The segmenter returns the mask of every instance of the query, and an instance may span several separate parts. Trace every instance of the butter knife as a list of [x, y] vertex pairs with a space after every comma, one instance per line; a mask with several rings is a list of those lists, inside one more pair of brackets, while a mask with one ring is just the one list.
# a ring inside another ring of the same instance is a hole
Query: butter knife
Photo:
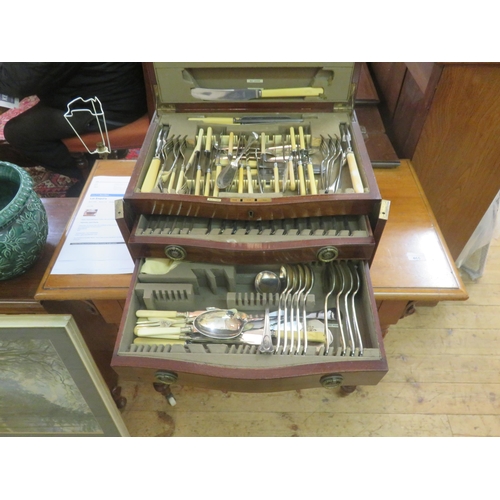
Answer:
[[204, 100], [230, 100], [243, 101], [255, 99], [268, 98], [297, 97], [317, 97], [323, 94], [323, 88], [315, 87], [298, 87], [296, 88], [266, 89], [217, 89], [197, 88], [191, 89], [191, 94], [194, 98]]

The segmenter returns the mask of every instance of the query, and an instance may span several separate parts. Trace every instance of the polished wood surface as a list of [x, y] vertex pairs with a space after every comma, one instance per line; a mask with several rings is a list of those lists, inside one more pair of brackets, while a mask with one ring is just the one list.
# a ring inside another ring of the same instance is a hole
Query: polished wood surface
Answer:
[[371, 268], [371, 274], [376, 300], [426, 300], [430, 301], [449, 300], [462, 300], [467, 298], [466, 290], [443, 239], [431, 209], [426, 199], [418, 179], [409, 161], [401, 159], [401, 165], [393, 169], [380, 169], [375, 172], [383, 198], [391, 201], [390, 214]]
[[41, 256], [27, 272], [20, 276], [1, 282], [0, 287], [0, 313], [18, 314], [29, 313], [29, 314], [46, 312], [42, 305], [35, 298], [35, 293], [53, 255], [71, 215], [78, 201], [76, 198], [42, 198], [42, 202], [48, 216], [49, 226], [47, 241]]
[[500, 151], [498, 137], [500, 130], [500, 64], [496, 63], [368, 63], [381, 99], [381, 109], [388, 134], [399, 156], [411, 160], [453, 258], [457, 259], [500, 189], [500, 168], [497, 161]]
[[498, 139], [500, 131], [500, 64], [483, 64], [476, 65], [450, 64], [443, 67], [442, 75], [412, 160], [413, 164], [454, 259], [458, 257], [500, 189], [500, 165], [498, 161], [500, 146]]
[[[69, 230], [79, 210], [75, 209], [66, 228], [48, 265], [36, 292], [35, 297], [37, 301], [48, 300], [125, 300], [130, 284], [131, 274], [117, 275], [56, 275], [51, 273], [53, 266], [66, 239]], [[90, 175], [80, 199], [82, 201], [93, 177], [101, 175], [112, 176], [130, 176], [135, 162], [124, 160], [108, 160], [104, 161], [97, 161]]]

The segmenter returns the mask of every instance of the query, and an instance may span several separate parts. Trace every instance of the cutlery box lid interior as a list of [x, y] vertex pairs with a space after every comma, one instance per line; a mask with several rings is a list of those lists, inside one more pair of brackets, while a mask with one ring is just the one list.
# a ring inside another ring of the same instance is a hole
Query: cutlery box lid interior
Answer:
[[[173, 213], [206, 217], [244, 219], [266, 219], [291, 217], [298, 212], [305, 216], [353, 213], [371, 215], [377, 211], [380, 195], [353, 107], [357, 70], [357, 63], [182, 63], [145, 63], [146, 82], [154, 97], [156, 111], [124, 198], [138, 213]], [[318, 96], [266, 97], [244, 100], [204, 100], [191, 95], [199, 88], [217, 90], [263, 89], [267, 91], [279, 89], [322, 89]], [[216, 164], [222, 168], [234, 161], [254, 134], [258, 136], [252, 149], [242, 157], [238, 167], [249, 167], [244, 179], [236, 177], [229, 187], [216, 189]], [[328, 141], [346, 138], [339, 130], [345, 123], [350, 134], [350, 145], [359, 170], [360, 190], [356, 188], [346, 161], [347, 145]], [[158, 169], [151, 169], [158, 151], [159, 135], [163, 129], [171, 148], [162, 149]], [[345, 169], [333, 165], [328, 178], [324, 175], [325, 149], [339, 165], [342, 158]], [[236, 120], [256, 118], [275, 121], [260, 123], [218, 123], [219, 119]], [[215, 147], [221, 154], [211, 155], [211, 178], [207, 180], [209, 150]], [[285, 168], [287, 162], [295, 163], [289, 174]], [[144, 187], [149, 174], [153, 180], [152, 186]], [[201, 151], [193, 158], [198, 142]], [[299, 210], [291, 210], [290, 204], [296, 204]], [[197, 170], [201, 172], [201, 180], [196, 180]], [[184, 148], [177, 147], [182, 139]], [[172, 166], [176, 153], [178, 161]], [[333, 182], [338, 173], [337, 185]], [[233, 154], [228, 153], [231, 144]]]
[[[212, 63], [202, 62], [190, 63], [186, 62], [168, 63], [155, 62], [147, 67], [148, 77], [157, 88], [157, 109], [174, 105], [180, 110], [199, 107], [201, 101], [190, 93], [194, 89], [271, 89], [312, 87], [323, 89], [322, 94], [318, 97], [296, 97], [292, 99], [293, 106], [299, 107], [298, 104], [308, 102], [306, 109], [313, 103], [312, 110], [320, 104], [331, 103], [346, 104], [352, 97], [352, 85], [356, 83], [355, 64], [350, 62], [304, 62], [296, 63], [254, 62]], [[261, 108], [262, 101], [248, 101], [245, 105], [246, 109]], [[290, 103], [290, 98], [274, 97], [271, 101], [284, 101]], [[212, 102], [210, 107], [214, 108], [216, 103]], [[235, 105], [224, 105], [229, 109]], [[242, 109], [240, 104], [236, 109]]]

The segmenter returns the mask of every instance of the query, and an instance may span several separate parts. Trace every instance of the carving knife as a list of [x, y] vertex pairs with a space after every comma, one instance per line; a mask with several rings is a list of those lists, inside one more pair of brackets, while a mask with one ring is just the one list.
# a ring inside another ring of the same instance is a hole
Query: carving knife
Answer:
[[194, 121], [213, 124], [219, 124], [228, 125], [232, 124], [236, 125], [251, 124], [282, 123], [292, 122], [295, 123], [301, 123], [305, 120], [302, 118], [297, 118], [289, 116], [245, 116], [241, 117], [189, 117], [187, 121]]
[[203, 100], [230, 100], [243, 101], [255, 99], [268, 98], [297, 97], [317, 97], [323, 94], [323, 88], [309, 87], [299, 87], [297, 88], [265, 89], [217, 89], [197, 88], [191, 89], [191, 95], [195, 98]]

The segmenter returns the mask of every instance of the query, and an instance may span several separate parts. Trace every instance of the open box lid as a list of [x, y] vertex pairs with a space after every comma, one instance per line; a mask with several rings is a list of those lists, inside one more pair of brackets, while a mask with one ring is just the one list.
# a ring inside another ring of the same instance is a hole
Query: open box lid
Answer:
[[[156, 62], [147, 64], [147, 73], [156, 89], [157, 109], [168, 107], [176, 109], [181, 105], [194, 105], [208, 102], [192, 96], [191, 91], [195, 89], [283, 89], [311, 87], [323, 89], [321, 95], [312, 97], [283, 97], [260, 98], [242, 102], [246, 108], [266, 102], [281, 102], [306, 103], [313, 106], [331, 103], [329, 111], [333, 110], [333, 103], [347, 105], [352, 101], [356, 74], [355, 63], [349, 62], [226, 62]], [[216, 104], [229, 101], [209, 101]], [[228, 99], [232, 103], [241, 101]]]

